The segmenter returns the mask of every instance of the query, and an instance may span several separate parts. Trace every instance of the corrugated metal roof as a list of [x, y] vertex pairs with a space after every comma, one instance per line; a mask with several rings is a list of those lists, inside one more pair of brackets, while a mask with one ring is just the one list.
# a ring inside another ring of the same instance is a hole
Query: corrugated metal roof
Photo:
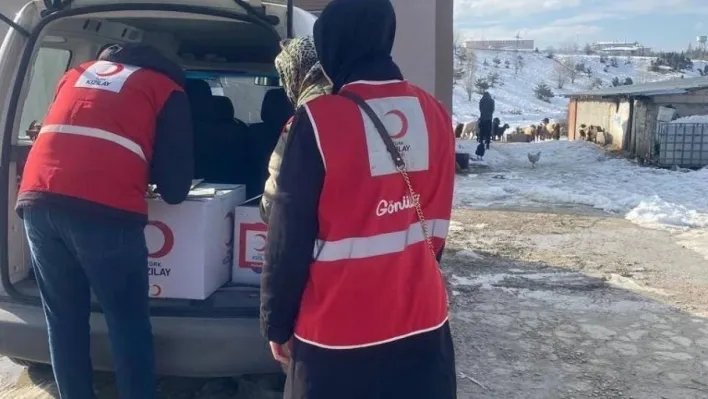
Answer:
[[674, 94], [679, 94], [693, 90], [708, 88], [708, 77], [699, 77], [695, 78], [674, 79], [657, 82], [604, 88], [590, 91], [563, 94], [564, 97], [612, 97], [635, 96], [643, 95], [644, 96], [650, 96]]

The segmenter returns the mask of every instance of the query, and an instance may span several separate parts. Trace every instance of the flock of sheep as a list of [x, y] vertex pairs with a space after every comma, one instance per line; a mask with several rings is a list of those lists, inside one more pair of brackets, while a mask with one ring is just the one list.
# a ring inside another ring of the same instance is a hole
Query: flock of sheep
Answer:
[[[509, 127], [508, 123], [501, 126], [498, 118], [494, 118], [495, 120], [493, 132], [494, 139], [498, 141], [519, 141], [532, 142], [552, 139], [559, 140], [562, 134], [567, 134], [567, 126], [565, 122], [561, 121], [556, 121], [552, 122], [547, 118], [543, 119], [539, 125], [533, 124], [526, 127], [516, 127], [513, 134], [521, 139], [515, 139], [513, 140], [504, 133]], [[477, 120], [468, 122], [456, 124], [455, 133], [455, 137], [462, 139], [474, 139], [478, 134], [479, 129]], [[596, 136], [596, 127], [591, 125], [593, 138]], [[585, 129], [585, 132], [590, 135], [590, 129]], [[581, 135], [584, 139], [583, 130], [581, 130]]]
[[[455, 130], [455, 137], [457, 138], [470, 140], [478, 136], [479, 130], [479, 120], [475, 120], [469, 122], [457, 124]], [[505, 135], [505, 131], [511, 127], [507, 124], [501, 125], [501, 122], [499, 118], [494, 118], [492, 125], [492, 139], [496, 141], [501, 141]]]
[[602, 145], [610, 144], [611, 140], [611, 137], [602, 127], [593, 125], [588, 126], [584, 124], [581, 124], [578, 133], [581, 139]]
[[563, 129], [565, 129], [564, 125], [560, 122], [550, 122], [549, 118], [544, 118], [541, 123], [537, 125], [533, 124], [524, 128], [518, 126], [516, 129], [516, 134], [522, 134], [526, 137], [528, 142], [541, 141], [552, 139], [559, 140]]

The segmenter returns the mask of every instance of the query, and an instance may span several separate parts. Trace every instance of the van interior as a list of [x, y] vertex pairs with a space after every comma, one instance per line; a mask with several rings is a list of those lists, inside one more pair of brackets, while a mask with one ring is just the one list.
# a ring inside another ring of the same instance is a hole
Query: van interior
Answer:
[[[54, 97], [55, 86], [66, 70], [95, 58], [104, 48], [115, 43], [140, 42], [154, 45], [188, 71], [187, 93], [190, 99], [195, 141], [195, 177], [209, 182], [247, 184], [248, 199], [260, 194], [267, 175], [267, 162], [283, 126], [294, 111], [278, 81], [273, 62], [279, 51], [280, 34], [262, 24], [203, 14], [169, 11], [111, 11], [60, 18], [49, 23], [42, 32], [35, 46], [30, 68], [24, 83], [15, 122], [12, 152], [16, 154], [10, 168], [10, 186], [17, 185], [31, 142], [25, 132], [33, 120], [41, 121]], [[208, 313], [213, 316], [258, 315], [258, 288], [229, 284], [204, 301], [164, 299], [152, 300], [153, 313], [172, 314]], [[11, 210], [9, 218], [9, 256], [10, 278], [17, 295], [38, 298], [38, 290], [32, 274], [28, 247], [20, 219]], [[13, 187], [9, 196], [10, 208], [15, 204], [17, 187]]]

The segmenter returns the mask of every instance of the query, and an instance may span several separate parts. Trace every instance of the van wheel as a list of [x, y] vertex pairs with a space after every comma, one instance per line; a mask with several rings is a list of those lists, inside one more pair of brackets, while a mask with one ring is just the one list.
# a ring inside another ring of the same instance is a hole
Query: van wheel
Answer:
[[47, 367], [49, 366], [43, 363], [35, 362], [23, 359], [15, 358], [10, 357], [9, 360], [17, 365], [28, 368], [33, 367]]

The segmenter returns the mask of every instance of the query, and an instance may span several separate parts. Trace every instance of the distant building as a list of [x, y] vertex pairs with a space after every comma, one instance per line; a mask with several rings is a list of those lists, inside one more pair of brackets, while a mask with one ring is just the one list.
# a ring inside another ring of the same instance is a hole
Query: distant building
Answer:
[[636, 42], [596, 42], [591, 45], [591, 49], [595, 52], [603, 54], [625, 55], [638, 56], [644, 55], [650, 51], [650, 49], [635, 41]]
[[570, 98], [568, 114], [568, 140], [583, 140], [582, 131], [591, 126], [602, 127], [605, 144], [616, 150], [623, 150], [646, 161], [656, 162], [660, 166], [703, 167], [708, 165], [708, 124], [694, 123], [673, 126], [673, 129], [668, 129], [667, 124], [660, 116], [662, 108], [669, 107], [673, 109], [677, 117], [681, 118], [695, 115], [708, 115], [708, 77], [676, 79], [640, 84], [601, 88], [597, 90], [571, 93], [563, 96]]
[[474, 50], [514, 50], [518, 48], [520, 50], [534, 50], [534, 40], [523, 40], [509, 39], [507, 40], [468, 40], [463, 42], [462, 46], [467, 49]]

